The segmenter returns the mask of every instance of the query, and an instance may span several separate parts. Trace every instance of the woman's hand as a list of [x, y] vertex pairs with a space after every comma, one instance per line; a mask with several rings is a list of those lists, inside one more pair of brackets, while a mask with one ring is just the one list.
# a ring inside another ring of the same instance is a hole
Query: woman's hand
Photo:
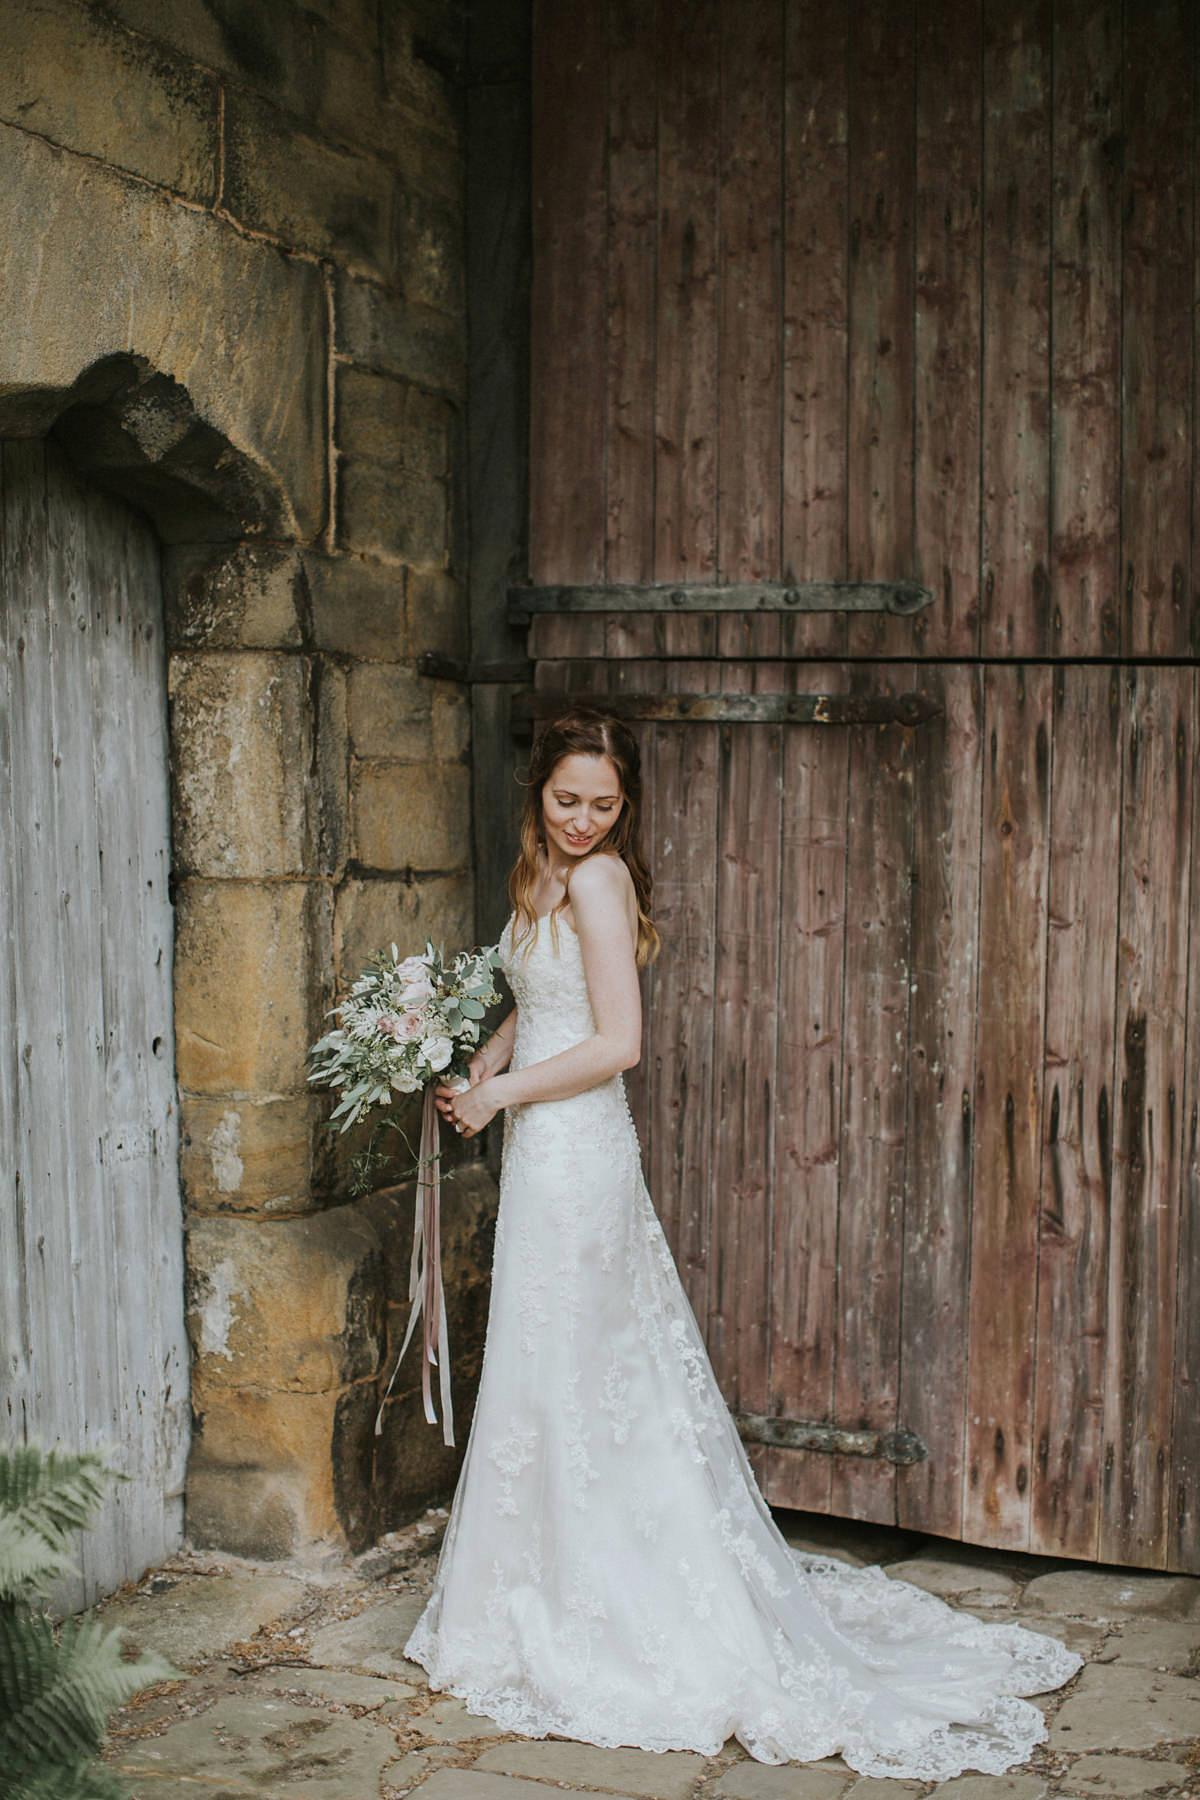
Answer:
[[483, 1076], [468, 1087], [445, 1086], [439, 1085], [435, 1092], [436, 1103], [443, 1116], [448, 1119], [463, 1138], [469, 1138], [482, 1131], [500, 1109], [499, 1100], [491, 1093], [491, 1077]]

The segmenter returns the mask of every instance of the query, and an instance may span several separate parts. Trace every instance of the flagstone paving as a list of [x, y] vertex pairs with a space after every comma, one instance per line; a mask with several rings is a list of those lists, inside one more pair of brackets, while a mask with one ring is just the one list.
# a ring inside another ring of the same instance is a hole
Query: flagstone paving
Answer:
[[1062, 1638], [1090, 1658], [1085, 1671], [1062, 1693], [1038, 1698], [1051, 1732], [1028, 1765], [1003, 1777], [969, 1775], [938, 1784], [859, 1778], [838, 1759], [779, 1768], [753, 1763], [733, 1741], [714, 1759], [687, 1752], [664, 1755], [513, 1737], [451, 1697], [431, 1693], [423, 1671], [405, 1660], [402, 1649], [429, 1588], [441, 1515], [433, 1515], [347, 1567], [257, 1566], [232, 1558], [186, 1553], [105, 1604], [101, 1616], [124, 1629], [129, 1643], [158, 1649], [173, 1661], [181, 1678], [144, 1694], [115, 1716], [105, 1757], [135, 1800], [510, 1800], [542, 1800], [564, 1791], [621, 1800], [1032, 1800], [1200, 1800], [1200, 1580], [1047, 1563], [859, 1525], [783, 1516], [791, 1542], [860, 1564], [873, 1561], [985, 1618], [1014, 1618]]

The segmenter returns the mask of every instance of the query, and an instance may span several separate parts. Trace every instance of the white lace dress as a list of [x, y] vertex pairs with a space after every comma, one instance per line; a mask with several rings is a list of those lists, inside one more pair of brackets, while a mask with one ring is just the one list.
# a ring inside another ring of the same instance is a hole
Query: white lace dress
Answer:
[[[639, 1149], [620, 1076], [569, 1100], [508, 1108], [488, 1334], [477, 1409], [431, 1598], [406, 1648], [432, 1681], [515, 1734], [573, 1738], [603, 1746], [716, 1753], [731, 1734], [762, 1762], [808, 1761], [839, 1753], [859, 1773], [942, 1780], [969, 1768], [998, 1773], [1024, 1760], [1046, 1733], [1039, 1710], [1016, 1696], [1055, 1688], [1075, 1674], [1081, 1660], [1056, 1641], [1010, 1624], [984, 1624], [901, 1581], [788, 1550], [762, 1500], [721, 1395], [641, 1175]], [[500, 943], [519, 1012], [513, 1067], [544, 1060], [595, 1032], [577, 937], [561, 918], [556, 937], [544, 923], [526, 960], [511, 953], [511, 921]]]

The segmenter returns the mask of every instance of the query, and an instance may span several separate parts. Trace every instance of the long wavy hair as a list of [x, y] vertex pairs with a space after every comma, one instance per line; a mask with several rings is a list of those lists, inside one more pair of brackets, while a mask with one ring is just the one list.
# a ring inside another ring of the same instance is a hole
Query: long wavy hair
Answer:
[[[536, 737], [527, 774], [521, 780], [527, 791], [520, 832], [520, 851], [509, 877], [509, 891], [515, 916], [513, 947], [535, 936], [538, 922], [531, 899], [545, 845], [542, 791], [560, 760], [573, 754], [607, 757], [617, 771], [624, 803], [614, 825], [588, 854], [615, 852], [623, 858], [633, 880], [638, 913], [636, 957], [639, 968], [657, 956], [660, 941], [651, 916], [652, 877], [641, 852], [639, 837], [642, 793], [640, 754], [634, 737], [622, 722], [590, 707], [572, 707], [546, 722]], [[548, 915], [553, 939], [557, 942], [557, 914], [569, 903], [569, 871], [563, 897]]]

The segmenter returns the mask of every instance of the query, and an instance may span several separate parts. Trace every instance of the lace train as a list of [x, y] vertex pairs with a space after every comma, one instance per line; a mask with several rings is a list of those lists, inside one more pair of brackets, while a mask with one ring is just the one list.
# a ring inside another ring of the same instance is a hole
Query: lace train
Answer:
[[[508, 1109], [491, 1305], [479, 1399], [432, 1596], [406, 1648], [434, 1684], [514, 1733], [652, 1750], [689, 1749], [713, 1755], [732, 1734], [761, 1762], [808, 1761], [839, 1753], [859, 1773], [940, 1781], [970, 1768], [997, 1774], [1024, 1760], [1046, 1733], [1040, 1711], [1019, 1696], [1055, 1688], [1075, 1674], [1081, 1660], [1056, 1641], [1011, 1624], [986, 1624], [899, 1580], [788, 1550], [763, 1502], [716, 1382], [641, 1174], [637, 1141], [619, 1077], [570, 1100]], [[519, 1011], [514, 1067], [541, 1060], [594, 1032], [578, 940], [561, 919], [554, 934], [544, 925], [526, 958], [501, 941]]]

